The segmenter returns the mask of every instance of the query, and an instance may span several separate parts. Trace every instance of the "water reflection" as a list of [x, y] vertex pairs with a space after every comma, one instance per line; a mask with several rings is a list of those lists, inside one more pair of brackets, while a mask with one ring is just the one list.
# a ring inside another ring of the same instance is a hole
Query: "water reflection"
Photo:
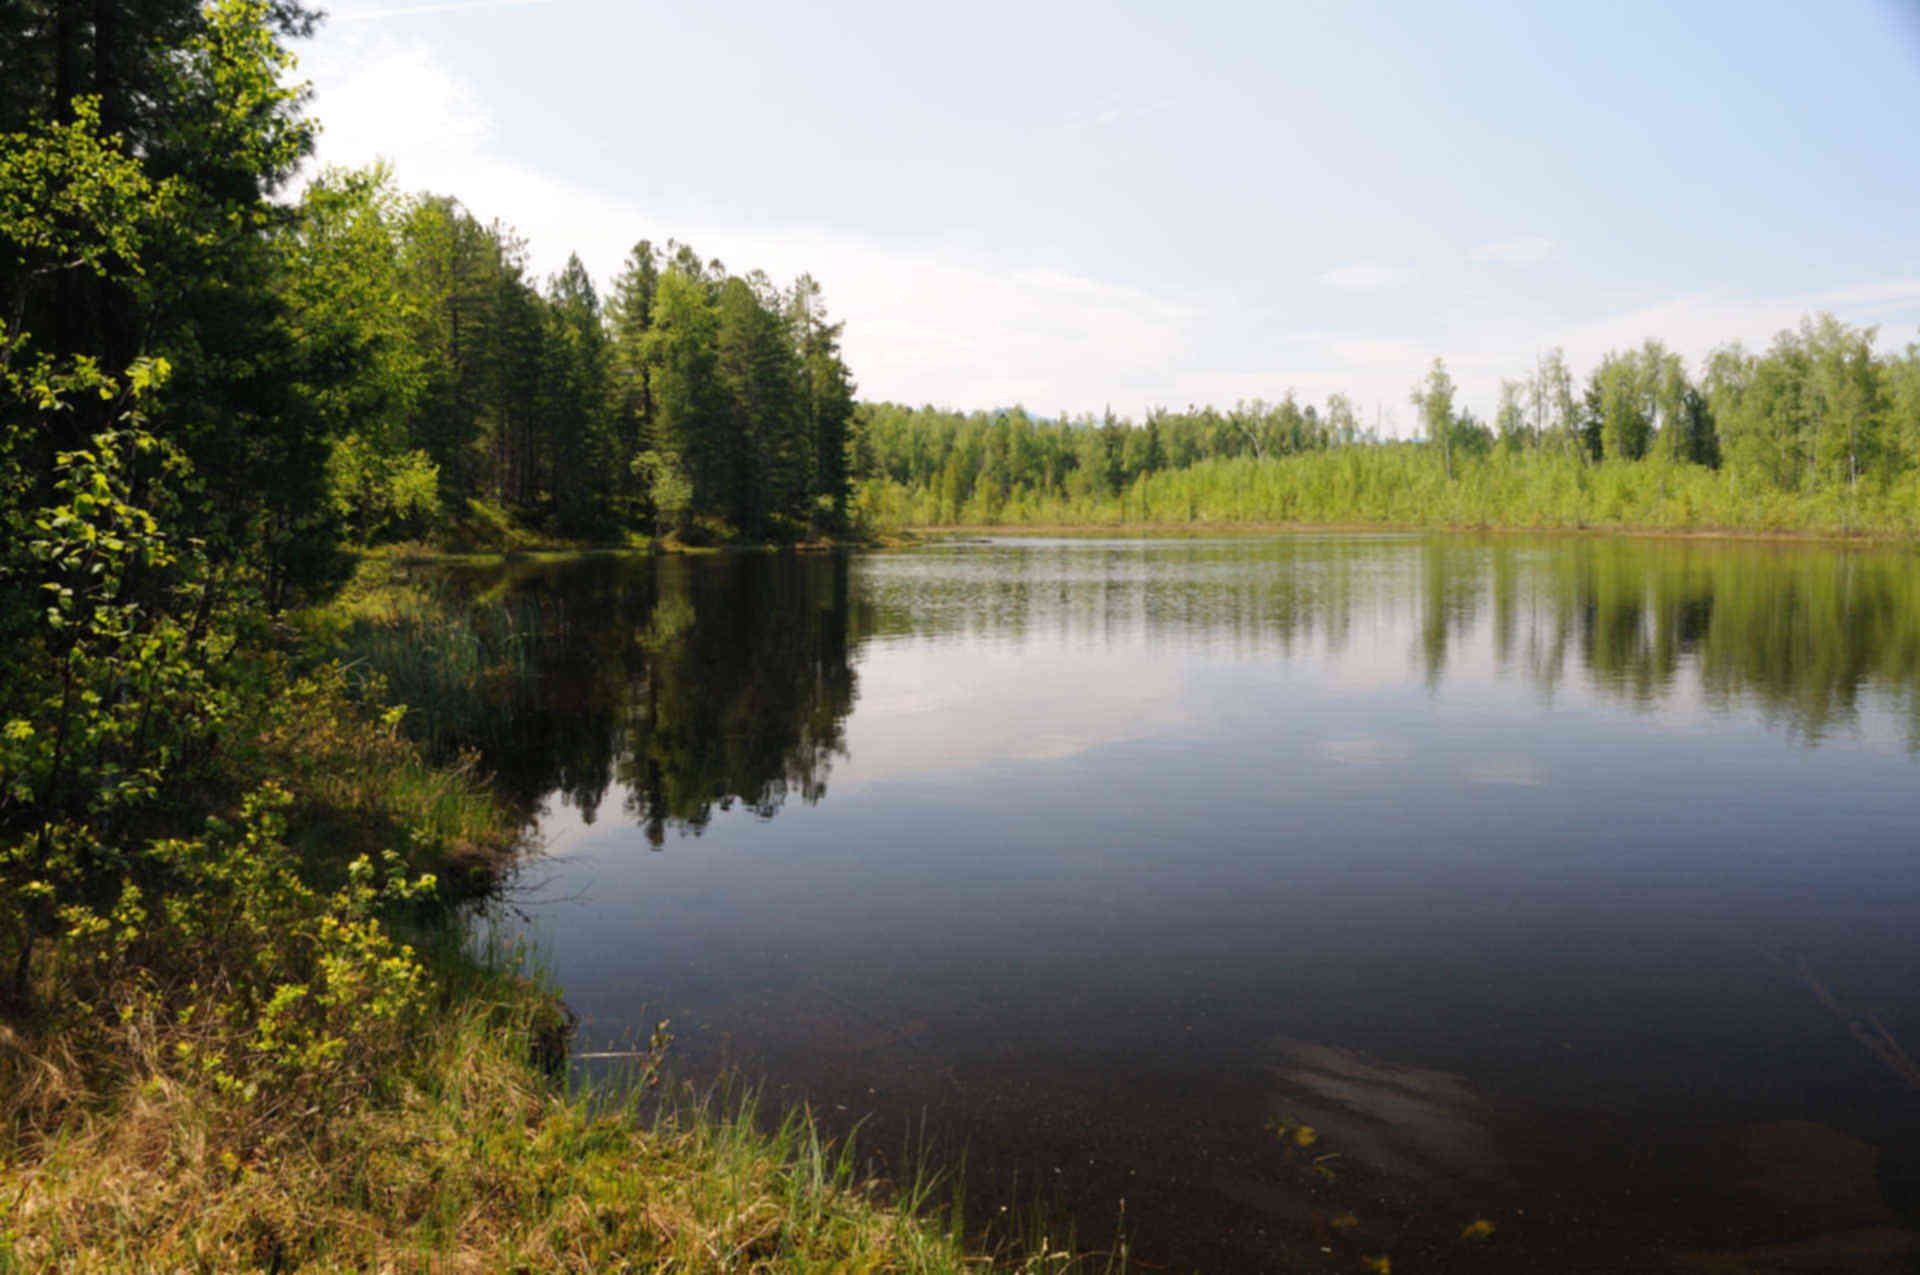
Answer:
[[[1306, 1118], [1335, 1097], [1357, 1116], [1316, 1115], [1364, 1161], [1370, 1121], [1469, 1145], [1509, 1103], [1564, 1113], [1584, 1149], [1598, 1106], [1635, 1125], [1822, 1123], [1838, 1156], [1920, 1135], [1911, 1096], [1808, 986], [1910, 1040], [1920, 1034], [1920, 886], [1911, 870], [1920, 715], [1920, 578], [1912, 554], [1756, 544], [1373, 535], [1224, 541], [1015, 541], [856, 557], [746, 554], [437, 574], [433, 609], [358, 637], [438, 749], [475, 749], [560, 854], [540, 866], [547, 893], [525, 903], [548, 961], [595, 1043], [672, 1016], [679, 1062], [697, 1071], [737, 1058], [831, 1109], [945, 1115], [1011, 1172], [1069, 1162], [1100, 1216], [1120, 1194], [1142, 1210], [1161, 1191], [1157, 1225], [1224, 1235], [1208, 1184], [1232, 1156], [1254, 1196], [1271, 1187], [1269, 1116]], [[1655, 1154], [1631, 1152], [1618, 1180], [1628, 1209]], [[1390, 1153], [1441, 1164], [1434, 1146], [1391, 1144], [1372, 1163], [1388, 1177]], [[1182, 1268], [1256, 1269], [1251, 1247]], [[1256, 1246], [1270, 1219], [1254, 1209], [1243, 1237]]]
[[[1199, 652], [1239, 660], [1343, 656], [1384, 634], [1412, 634], [1404, 666], [1373, 671], [1443, 689], [1460, 658], [1482, 661], [1550, 703], [1571, 678], [1599, 699], [1651, 713], [1685, 700], [1725, 713], [1745, 708], [1809, 745], [1856, 724], [1862, 697], [1880, 693], [1903, 714], [1908, 745], [1920, 744], [1920, 573], [1910, 552], [1664, 541], [1347, 537], [1256, 542], [1017, 542], [872, 557], [743, 555], [460, 570], [437, 580], [439, 615], [412, 618], [405, 633], [362, 634], [362, 653], [415, 709], [409, 723], [445, 753], [468, 748], [526, 810], [553, 799], [594, 822], [610, 792], [656, 848], [673, 829], [697, 832], [734, 804], [769, 817], [791, 796], [817, 803], [845, 744], [862, 646], [878, 641], [985, 642], [983, 660], [1017, 666], [1038, 641], [1087, 652], [1122, 643], [1161, 657]], [[1065, 683], [1038, 660], [1026, 698], [1055, 697], [1057, 730], [1024, 746], [1039, 756], [1155, 716], [1141, 695], [1178, 696], [1142, 663], [1105, 686]], [[1390, 741], [1330, 740], [1331, 755], [1405, 761]], [[1104, 721], [1078, 733], [1070, 719], [1092, 709]], [[966, 740], [950, 740], [955, 755], [977, 754]]]
[[1158, 646], [1204, 647], [1250, 657], [1345, 651], [1357, 630], [1406, 629], [1417, 635], [1409, 670], [1437, 691], [1463, 649], [1490, 651], [1499, 669], [1550, 699], [1575, 668], [1589, 687], [1609, 699], [1651, 711], [1689, 689], [1720, 710], [1749, 705], [1808, 743], [1854, 722], [1861, 693], [1878, 688], [1905, 699], [1913, 739], [1920, 740], [1913, 692], [1920, 673], [1920, 564], [1909, 551], [1843, 551], [1827, 547], [1622, 539], [1498, 540], [1357, 537], [1250, 543], [1028, 543], [895, 559], [870, 570], [875, 634], [1098, 641], [1124, 633]]
[[855, 699], [848, 558], [841, 556], [800, 559], [743, 554], [725, 559], [593, 560], [556, 567], [527, 564], [429, 574], [431, 607], [361, 632], [359, 655], [388, 676], [396, 698], [411, 705], [408, 726], [442, 755], [473, 751], [507, 796], [531, 813], [552, 802], [595, 823], [610, 793], [656, 848], [673, 828], [697, 834], [720, 811], [737, 805], [770, 818], [791, 794], [812, 803], [824, 796], [834, 759], [844, 753], [844, 723]]
[[1545, 690], [1558, 685], [1571, 656], [1604, 692], [1644, 709], [1656, 709], [1669, 700], [1687, 673], [1709, 703], [1724, 710], [1751, 703], [1773, 722], [1811, 743], [1855, 720], [1861, 693], [1876, 687], [1900, 694], [1907, 703], [1910, 739], [1920, 739], [1920, 718], [1913, 717], [1915, 677], [1920, 668], [1920, 577], [1912, 554], [1847, 552], [1821, 548], [1582, 540], [1540, 557], [1533, 573], [1513, 571], [1514, 549], [1495, 554], [1492, 571], [1497, 648], [1504, 661], [1519, 647], [1529, 681]]

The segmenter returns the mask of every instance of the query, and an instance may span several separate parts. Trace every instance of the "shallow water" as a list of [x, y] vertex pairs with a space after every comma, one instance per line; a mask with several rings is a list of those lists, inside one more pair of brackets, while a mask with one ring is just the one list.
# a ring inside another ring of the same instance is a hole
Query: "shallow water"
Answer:
[[[545, 850], [512, 891], [594, 1049], [671, 1018], [681, 1070], [702, 1077], [731, 1061], [848, 1118], [871, 1109], [883, 1131], [919, 1120], [970, 1155], [979, 1208], [1039, 1181], [1100, 1236], [1123, 1195], [1139, 1252], [1214, 1269], [1353, 1259], [1351, 1238], [1314, 1232], [1344, 1189], [1267, 1128], [1309, 1109], [1345, 1129], [1348, 1188], [1408, 1187], [1384, 1244], [1419, 1240], [1419, 1194], [1485, 1178], [1478, 1202], [1521, 1210], [1578, 1129], [1631, 1160], [1650, 1130], [1715, 1146], [1716, 1131], [1803, 1127], [1859, 1145], [1886, 1204], [1903, 1209], [1920, 1125], [1920, 1098], [1882, 1037], [1920, 1036], [1920, 560], [1902, 551], [1624, 540], [1335, 535], [1231, 540], [999, 540], [848, 557], [752, 554], [462, 574], [461, 595], [514, 617], [510, 667], [489, 684], [484, 760], [533, 811]], [[1795, 1239], [1793, 1222], [1743, 1230], [1738, 1202], [1704, 1235], [1652, 1216], [1636, 1238], [1633, 1200], [1568, 1178], [1560, 1208], [1604, 1197], [1620, 1242], [1697, 1248]], [[1801, 1231], [1894, 1222], [1864, 1206]], [[1424, 1269], [1470, 1261], [1428, 1237]]]

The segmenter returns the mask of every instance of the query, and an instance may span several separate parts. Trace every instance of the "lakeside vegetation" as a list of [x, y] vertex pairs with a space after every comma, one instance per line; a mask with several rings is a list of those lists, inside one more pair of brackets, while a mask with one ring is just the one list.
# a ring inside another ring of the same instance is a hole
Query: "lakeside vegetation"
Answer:
[[1502, 382], [1499, 410], [1491, 427], [1457, 406], [1454, 382], [1438, 358], [1411, 394], [1423, 437], [1410, 441], [1383, 439], [1363, 428], [1346, 396], [1334, 395], [1322, 410], [1288, 395], [1279, 402], [1149, 413], [1143, 420], [1037, 419], [1021, 409], [972, 413], [863, 403], [856, 426], [861, 462], [857, 509], [876, 527], [1291, 524], [1699, 530], [1912, 536], [1920, 529], [1920, 343], [1893, 355], [1876, 352], [1877, 333], [1823, 315], [1807, 319], [1758, 353], [1735, 343], [1714, 351], [1696, 376], [1658, 340], [1602, 359], [1580, 390], [1560, 350], [1549, 351], [1527, 377]]
[[[352, 569], [351, 542], [480, 522], [524, 533], [619, 541], [633, 534], [773, 538], [834, 529], [845, 501], [828, 439], [850, 409], [850, 386], [811, 284], [782, 293], [682, 252], [636, 255], [607, 332], [577, 265], [541, 292], [505, 232], [478, 226], [449, 200], [395, 197], [378, 175], [322, 177], [295, 205], [275, 201], [314, 138], [285, 46], [317, 20], [296, 0], [162, 0], [131, 7], [33, 0], [0, 23], [0, 499], [0, 1055], [0, 1270], [975, 1269], [950, 1220], [920, 1217], [934, 1180], [874, 1182], [846, 1144], [827, 1145], [803, 1114], [765, 1128], [752, 1106], [679, 1095], [642, 1107], [666, 1035], [642, 1051], [630, 1100], [567, 1092], [569, 1017], [515, 953], [476, 949], [467, 913], [494, 889], [515, 848], [522, 817], [462, 754], [416, 743], [385, 679], [335, 658], [342, 613], [326, 603]], [[1061, 1267], [1045, 1249], [1011, 1265]]]

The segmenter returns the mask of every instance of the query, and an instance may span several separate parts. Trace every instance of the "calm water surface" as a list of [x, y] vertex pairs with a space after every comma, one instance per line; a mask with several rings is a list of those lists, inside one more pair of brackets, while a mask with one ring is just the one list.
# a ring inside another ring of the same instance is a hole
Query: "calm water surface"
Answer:
[[[1244, 1266], [1304, 1211], [1287, 1185], [1300, 1168], [1265, 1123], [1304, 1110], [1347, 1133], [1356, 1181], [1484, 1171], [1540, 1130], [1820, 1127], [1878, 1150], [1868, 1169], [1897, 1210], [1920, 1124], [1920, 1098], [1875, 1033], [1920, 1038], [1920, 565], [1911, 554], [1740, 544], [1368, 535], [1218, 540], [1005, 540], [848, 557], [751, 555], [584, 565], [459, 578], [518, 654], [490, 692], [487, 761], [535, 815], [544, 852], [513, 890], [593, 1049], [669, 1017], [689, 1075], [742, 1064], [825, 1107], [931, 1120], [992, 1173], [1061, 1176], [1069, 1206], [1103, 1214], [1131, 1191], [1130, 1230], [1241, 1236], [1166, 1252], [1190, 1264]], [[1409, 1093], [1484, 1143], [1468, 1154], [1429, 1144], [1364, 1152], [1368, 1130], [1394, 1141], [1394, 1103]], [[1447, 1072], [1450, 1099], [1406, 1078]]]

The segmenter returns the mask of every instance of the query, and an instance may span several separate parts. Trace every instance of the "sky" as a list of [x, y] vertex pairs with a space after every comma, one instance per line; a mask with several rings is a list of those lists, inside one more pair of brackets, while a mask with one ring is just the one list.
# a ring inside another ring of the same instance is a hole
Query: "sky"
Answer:
[[1385, 434], [1411, 432], [1410, 390], [1434, 357], [1445, 358], [1467, 406], [1490, 418], [1501, 378], [1522, 376], [1554, 345], [1582, 376], [1606, 351], [1656, 336], [1694, 361], [1734, 338], [1758, 345], [1817, 310], [1878, 329], [1887, 350], [1920, 336], [1920, 0], [1590, 5], [1167, 2], [797, 3], [791, 0], [337, 0], [318, 36], [295, 46], [323, 132], [315, 165], [390, 162], [401, 188], [446, 194], [517, 229], [542, 276], [576, 252], [604, 286], [637, 239], [679, 240], [736, 270], [819, 280], [863, 397], [974, 410], [1021, 404], [1038, 413], [1120, 412], [1345, 392]]

